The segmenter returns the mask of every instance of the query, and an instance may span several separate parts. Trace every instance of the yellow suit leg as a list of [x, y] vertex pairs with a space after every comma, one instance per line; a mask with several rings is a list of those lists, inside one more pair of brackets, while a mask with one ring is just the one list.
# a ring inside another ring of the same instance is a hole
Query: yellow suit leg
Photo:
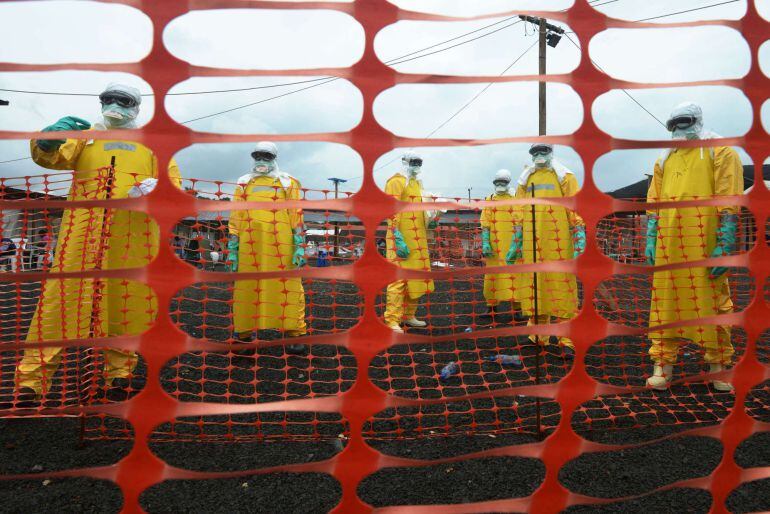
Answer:
[[17, 369], [17, 379], [19, 388], [30, 388], [35, 390], [38, 396], [42, 394], [45, 386], [46, 393], [50, 386], [52, 379], [59, 365], [63, 348], [57, 347], [46, 347], [48, 348], [29, 349], [25, 350], [22, 358]]
[[407, 294], [406, 281], [401, 280], [389, 284], [387, 288], [386, 299], [386, 307], [384, 317], [385, 323], [389, 325], [396, 324], [400, 324], [404, 316], [404, 306]]
[[418, 307], [419, 302], [419, 298], [412, 299], [408, 294], [405, 294], [403, 319], [411, 319], [415, 317], [416, 311]]
[[[703, 345], [704, 347], [704, 359], [706, 363], [728, 365], [731, 363], [734, 352], [734, 348], [731, 339], [731, 327], [726, 325], [719, 325], [717, 328], [717, 339], [715, 343], [706, 341]], [[723, 286], [720, 289], [717, 299], [717, 308], [718, 314], [728, 314], [733, 312], [733, 305], [727, 280], [724, 280]]]
[[[566, 337], [559, 337], [558, 344], [572, 349], [574, 350], [574, 344], [570, 338]], [[566, 322], [570, 319], [568, 318], [557, 318], [557, 322], [562, 323]]]
[[105, 385], [109, 387], [115, 378], [127, 378], [131, 376], [138, 363], [138, 358], [136, 353], [112, 348], [108, 348], [104, 350], [104, 360], [105, 358], [104, 368]]
[[307, 330], [305, 316], [305, 308], [306, 306], [304, 294], [298, 294], [293, 300], [296, 305], [296, 324], [297, 328], [292, 330], [286, 330], [285, 333], [286, 337], [298, 337], [306, 334]]
[[[541, 325], [548, 324], [550, 320], [548, 315], [541, 314], [537, 316], [537, 323], [535, 323], [535, 316], [530, 316], [527, 323], [527, 326]], [[530, 335], [529, 338], [533, 343], [548, 344], [548, 336], [540, 336]]]
[[651, 338], [651, 345], [649, 351], [650, 356], [655, 365], [674, 365], [677, 361], [680, 343], [677, 339], [663, 338]]

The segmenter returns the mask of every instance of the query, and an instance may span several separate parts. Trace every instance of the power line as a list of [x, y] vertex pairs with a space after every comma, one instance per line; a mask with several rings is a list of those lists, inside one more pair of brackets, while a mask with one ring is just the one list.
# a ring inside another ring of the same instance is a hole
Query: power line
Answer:
[[[664, 123], [645, 107], [638, 101], [626, 90], [621, 88], [621, 89], [628, 97], [648, 114], [652, 117], [660, 124], [666, 129], [666, 124]], [[565, 34], [568, 40], [581, 52], [580, 46], [568, 35], [570, 34]], [[592, 59], [589, 57], [590, 62], [599, 69], [603, 73], [607, 73]]]
[[[250, 87], [226, 89], [185, 92], [167, 93], [166, 96], [178, 96], [236, 92], [275, 88], [324, 81], [333, 77], [321, 77], [317, 78], [283, 83]], [[398, 61], [457, 40], [509, 21], [517, 18], [517, 16], [512, 16], [493, 23], [423, 48], [400, 56], [385, 62], [385, 64], [401, 64], [397, 62]], [[6, 89], [0, 88], [0, 91], [7, 92], [25, 94], [51, 95], [56, 96], [77, 96], [98, 97], [100, 94], [25, 90], [17, 89]], [[426, 55], [432, 55], [441, 51], [450, 49], [486, 36], [508, 27], [512, 25], [508, 25], [487, 34], [453, 46]], [[153, 93], [144, 93], [140, 96], [147, 97], [151, 97], [156, 95]]]
[[[468, 107], [491, 87], [495, 82], [490, 82], [446, 120], [430, 132], [424, 139], [428, 139], [450, 122]], [[538, 41], [536, 41], [530, 46], [499, 74], [499, 76], [503, 76], [508, 71], [524, 57], [532, 48], [538, 44]], [[374, 171], [377, 171], [388, 166], [400, 158], [397, 156], [386, 163], [374, 169]]]
[[700, 7], [681, 11], [662, 15], [636, 20], [634, 22], [643, 22], [670, 16], [692, 12], [705, 9], [719, 6], [737, 2], [743, 0], [728, 0], [723, 2]]

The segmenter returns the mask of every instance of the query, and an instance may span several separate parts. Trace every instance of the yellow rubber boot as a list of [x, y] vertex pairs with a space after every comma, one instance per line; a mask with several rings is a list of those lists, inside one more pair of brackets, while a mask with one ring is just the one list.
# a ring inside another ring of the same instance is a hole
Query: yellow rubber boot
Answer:
[[654, 368], [653, 375], [647, 379], [647, 386], [656, 390], [666, 390], [672, 377], [673, 365], [655, 365]]

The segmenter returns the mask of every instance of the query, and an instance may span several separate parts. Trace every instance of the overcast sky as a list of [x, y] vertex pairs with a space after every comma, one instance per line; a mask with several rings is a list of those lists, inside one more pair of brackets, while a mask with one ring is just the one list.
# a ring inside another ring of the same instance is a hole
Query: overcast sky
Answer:
[[[351, 16], [331, 11], [232, 10], [193, 12], [173, 21], [164, 31], [164, 41], [173, 54], [196, 65], [252, 69], [344, 67], [358, 61], [364, 49], [364, 30]], [[257, 90], [166, 97], [165, 106], [172, 117], [196, 130], [231, 134], [345, 132], [359, 123], [364, 107], [358, 89], [346, 80], [276, 86], [320, 77], [193, 78], [176, 85], [171, 93], [261, 87]], [[151, 49], [151, 20], [132, 7], [83, 1], [29, 2], [0, 2], [0, 61], [36, 63], [77, 62], [136, 62]], [[401, 21], [383, 29], [375, 38], [376, 54], [401, 72], [461, 75], [533, 74], [537, 72], [536, 36], [531, 26], [501, 17], [475, 21], [433, 22]], [[383, 92], [373, 104], [377, 121], [397, 135], [422, 138], [487, 138], [537, 135], [537, 83], [494, 84], [441, 129], [435, 130], [483, 90], [487, 83], [457, 85], [400, 85]], [[747, 73], [752, 59], [747, 46], [739, 32], [723, 27], [614, 29], [599, 34], [589, 45], [592, 60], [609, 75], [632, 81], [674, 83], [679, 81], [739, 78]], [[509, 168], [516, 177], [528, 161], [527, 144], [457, 148], [423, 147], [425, 189], [447, 197], [485, 196], [491, 189], [490, 179], [499, 168]], [[581, 126], [585, 116], [593, 116], [600, 128], [615, 137], [644, 140], [668, 138], [666, 130], [622, 91], [609, 91], [585, 112], [579, 97], [569, 86], [548, 85], [548, 134], [570, 134]], [[742, 136], [751, 125], [751, 106], [741, 91], [726, 87], [672, 88], [630, 91], [630, 95], [663, 122], [674, 105], [687, 99], [699, 102], [704, 108], [706, 125], [723, 136]], [[306, 188], [329, 188], [329, 176], [351, 179], [342, 187], [353, 190], [360, 186], [364, 165], [355, 151], [343, 145], [299, 142], [279, 145], [281, 167], [298, 177]], [[95, 96], [55, 96], [0, 92], [12, 105], [0, 108], [0, 130], [37, 130], [68, 114], [99, 121], [99, 103]], [[49, 73], [0, 73], [0, 88], [98, 94], [109, 81], [130, 83], [149, 95], [151, 87], [139, 77], [126, 74], [74, 71]], [[181, 152], [178, 158], [184, 176], [212, 180], [233, 181], [250, 169], [250, 144], [196, 145]], [[525, 9], [568, 9], [570, 0], [392, 0], [401, 8], [455, 16], [469, 16]], [[593, 172], [600, 189], [612, 190], [643, 178], [651, 169], [658, 150], [615, 152], [601, 158]], [[636, 20], [720, 3], [716, 0], [619, 0], [596, 8], [619, 19]], [[568, 73], [579, 64], [581, 42], [571, 33], [555, 48], [548, 48], [548, 73]], [[659, 19], [655, 23], [717, 19], [739, 19], [746, 11], [746, 0]], [[495, 31], [473, 42], [398, 64], [399, 57], [492, 24], [496, 25], [427, 51], [431, 52]], [[380, 185], [399, 168], [400, 148], [379, 158], [374, 176]], [[0, 177], [40, 174], [46, 171], [27, 160], [0, 165]], [[0, 161], [29, 156], [27, 141], [0, 141]], [[557, 157], [574, 170], [582, 184], [584, 172], [581, 159], [571, 148], [557, 147]], [[315, 85], [320, 85], [256, 105], [196, 121], [190, 120]], [[142, 125], [153, 117], [153, 96], [144, 97], [139, 121]], [[763, 71], [770, 75], [770, 43], [758, 54]], [[61, 19], [67, 17], [84, 30], [67, 30], [67, 37], [61, 37]], [[770, 19], [770, 0], [756, 0], [761, 13]], [[770, 106], [762, 111], [764, 125], [770, 128]]]

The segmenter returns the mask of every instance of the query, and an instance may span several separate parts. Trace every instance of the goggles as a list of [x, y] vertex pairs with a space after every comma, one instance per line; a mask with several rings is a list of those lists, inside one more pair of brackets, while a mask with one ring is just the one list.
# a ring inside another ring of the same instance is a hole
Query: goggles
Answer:
[[530, 155], [534, 156], [539, 155], [546, 155], [552, 153], [553, 150], [551, 146], [547, 145], [536, 145], [531, 147], [529, 151]]
[[692, 127], [697, 122], [697, 118], [694, 116], [684, 115], [682, 116], [678, 116], [670, 119], [666, 122], [666, 126], [669, 132], [672, 132], [676, 129], [686, 129]]
[[114, 92], [107, 93], [103, 93], [99, 98], [102, 105], [111, 105], [116, 104], [124, 108], [129, 108], [136, 107], [138, 104], [136, 100], [130, 96], [117, 94]]
[[412, 159], [406, 160], [406, 163], [410, 166], [421, 167], [423, 163], [422, 159], [416, 158], [417, 159]]
[[493, 185], [496, 186], [507, 186], [511, 183], [509, 181], [499, 180], [495, 180], [497, 181], [493, 181]]
[[260, 151], [256, 151], [251, 154], [251, 155], [254, 160], [269, 161], [275, 160], [276, 156], [271, 153], [267, 152]]

